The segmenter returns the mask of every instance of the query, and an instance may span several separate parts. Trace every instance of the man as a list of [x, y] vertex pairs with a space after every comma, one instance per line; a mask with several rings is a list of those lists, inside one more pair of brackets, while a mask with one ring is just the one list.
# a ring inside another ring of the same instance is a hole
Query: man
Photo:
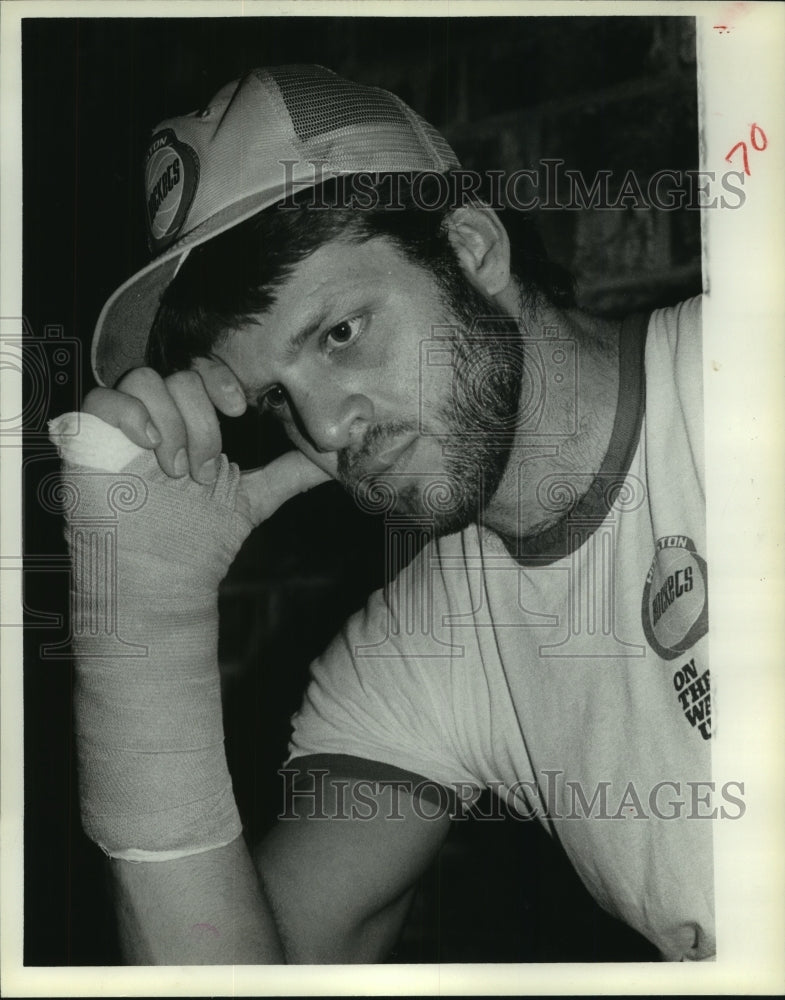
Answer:
[[[276, 67], [227, 85], [203, 111], [164, 122], [154, 132], [146, 159], [148, 229], [155, 260], [113, 295], [99, 319], [92, 360], [102, 386], [52, 427], [73, 493], [70, 538], [75, 561], [76, 715], [83, 824], [110, 859], [124, 944], [130, 962], [367, 962], [383, 958], [395, 940], [415, 883], [445, 837], [451, 813], [489, 787], [523, 815], [537, 816], [561, 842], [595, 899], [647, 936], [671, 960], [713, 955], [711, 844], [706, 801], [710, 730], [701, 428], [699, 302], [608, 323], [574, 309], [568, 284], [526, 234], [515, 236], [460, 178], [457, 160], [441, 136], [392, 95], [345, 81], [318, 67]], [[351, 619], [318, 661], [294, 727], [289, 764], [298, 773], [285, 816], [261, 844], [246, 848], [224, 758], [216, 657], [218, 585], [248, 532], [289, 497], [333, 477], [360, 503], [431, 536], [432, 541]], [[277, 416], [296, 449], [260, 471], [241, 475], [222, 455], [217, 416], [239, 416], [250, 405]], [[90, 534], [83, 525], [107, 523], [107, 504], [117, 534]]]

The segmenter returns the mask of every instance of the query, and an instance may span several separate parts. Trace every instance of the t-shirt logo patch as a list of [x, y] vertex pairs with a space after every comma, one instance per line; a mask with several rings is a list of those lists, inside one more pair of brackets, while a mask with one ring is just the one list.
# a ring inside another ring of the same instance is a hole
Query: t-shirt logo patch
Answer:
[[195, 152], [190, 146], [178, 139], [172, 129], [164, 129], [153, 136], [146, 155], [144, 168], [147, 203], [147, 220], [151, 251], [155, 253], [161, 252], [175, 240], [182, 226], [195, 194], [199, 178], [199, 162]]
[[654, 651], [663, 659], [670, 660], [680, 656], [708, 632], [708, 604], [706, 563], [697, 553], [693, 541], [685, 535], [672, 535], [657, 539], [654, 558], [646, 578], [642, 601], [642, 624], [647, 640]]

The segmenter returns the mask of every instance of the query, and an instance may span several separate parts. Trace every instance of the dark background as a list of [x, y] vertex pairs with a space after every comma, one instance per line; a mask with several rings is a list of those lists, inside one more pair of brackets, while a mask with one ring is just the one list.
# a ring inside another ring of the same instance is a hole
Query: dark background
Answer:
[[[151, 127], [165, 116], [197, 109], [225, 82], [263, 63], [319, 62], [349, 77], [393, 90], [448, 136], [466, 166], [512, 170], [551, 156], [591, 176], [602, 167], [621, 177], [631, 168], [644, 180], [658, 169], [697, 169], [697, 127], [694, 32], [691, 18], [490, 19], [249, 18], [239, 19], [28, 19], [23, 27], [25, 458], [25, 963], [32, 965], [111, 964], [119, 960], [114, 924], [102, 877], [101, 854], [84, 838], [79, 826], [70, 720], [72, 672], [68, 643], [68, 572], [61, 523], [39, 486], [58, 466], [45, 438], [46, 419], [75, 407], [91, 385], [89, 346], [93, 325], [107, 295], [147, 260], [142, 220], [141, 158]], [[251, 536], [223, 587], [221, 654], [229, 753], [237, 796], [250, 836], [262, 832], [280, 808], [276, 770], [285, 753], [289, 717], [299, 704], [309, 662], [368, 592], [383, 581], [384, 524], [356, 512], [336, 487], [292, 502]], [[595, 961], [656, 959], [654, 948], [594, 906], [564, 857], [536, 823], [507, 820], [459, 823], [423, 882], [394, 959], [400, 961]], [[698, 212], [644, 210], [541, 213], [540, 228], [553, 256], [575, 272], [583, 305], [603, 314], [667, 304], [700, 290], [700, 237]], [[224, 422], [226, 451], [242, 465], [258, 464], [276, 449], [251, 418]]]

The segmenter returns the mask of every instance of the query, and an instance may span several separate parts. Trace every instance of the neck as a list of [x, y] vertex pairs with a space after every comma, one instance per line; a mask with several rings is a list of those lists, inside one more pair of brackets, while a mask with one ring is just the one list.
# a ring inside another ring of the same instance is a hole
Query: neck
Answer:
[[534, 535], [559, 521], [589, 486], [602, 465], [610, 440], [616, 414], [618, 387], [618, 338], [621, 322], [601, 320], [575, 310], [564, 311], [546, 305], [521, 322], [524, 344], [524, 377], [517, 422], [508, 464], [500, 485], [485, 511], [484, 524], [499, 535], [512, 539]]

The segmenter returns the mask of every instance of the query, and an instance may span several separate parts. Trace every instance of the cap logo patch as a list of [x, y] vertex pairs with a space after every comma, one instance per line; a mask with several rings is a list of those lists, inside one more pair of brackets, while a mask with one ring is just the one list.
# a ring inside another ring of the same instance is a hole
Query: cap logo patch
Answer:
[[194, 197], [199, 177], [199, 164], [196, 154], [190, 146], [178, 139], [172, 129], [165, 129], [153, 136], [145, 160], [145, 179], [148, 232], [152, 251], [157, 254], [172, 243], [179, 233]]

